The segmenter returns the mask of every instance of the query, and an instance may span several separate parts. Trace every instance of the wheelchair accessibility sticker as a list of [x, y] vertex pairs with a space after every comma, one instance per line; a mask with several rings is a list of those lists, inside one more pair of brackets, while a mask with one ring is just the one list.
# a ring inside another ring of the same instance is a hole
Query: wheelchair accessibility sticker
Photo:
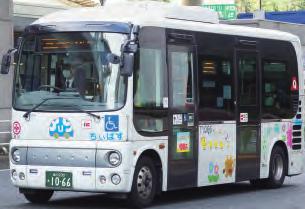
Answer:
[[105, 115], [105, 117], [104, 128], [106, 132], [118, 132], [119, 130], [119, 116], [117, 115]]

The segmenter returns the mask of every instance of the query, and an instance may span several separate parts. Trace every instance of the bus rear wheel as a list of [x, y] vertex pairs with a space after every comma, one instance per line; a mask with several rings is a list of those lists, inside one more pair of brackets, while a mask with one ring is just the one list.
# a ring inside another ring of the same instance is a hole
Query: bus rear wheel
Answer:
[[132, 189], [128, 197], [129, 206], [132, 208], [141, 208], [149, 206], [152, 202], [153, 201], [156, 194], [157, 182], [157, 173], [155, 165], [152, 159], [147, 157], [142, 157], [138, 162], [136, 166], [134, 175], [133, 180]]
[[44, 190], [28, 189], [24, 189], [21, 191], [26, 199], [30, 202], [36, 204], [40, 204], [45, 203], [49, 201], [53, 195], [54, 191], [48, 190]]
[[287, 171], [287, 159], [283, 149], [279, 146], [275, 146], [272, 151], [270, 159], [269, 172], [269, 177], [266, 179], [262, 179], [250, 180], [250, 183], [255, 186], [259, 187], [268, 188], [278, 188], [282, 186], [284, 182]]
[[269, 173], [269, 177], [267, 180], [267, 186], [270, 188], [278, 188], [282, 186], [284, 182], [287, 171], [287, 161], [283, 148], [282, 148], [279, 146], [275, 146], [272, 151], [270, 160]]

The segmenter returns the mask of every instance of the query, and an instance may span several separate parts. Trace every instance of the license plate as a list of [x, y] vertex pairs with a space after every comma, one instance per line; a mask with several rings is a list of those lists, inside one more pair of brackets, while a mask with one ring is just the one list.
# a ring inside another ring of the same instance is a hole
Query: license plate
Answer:
[[61, 189], [67, 189], [72, 188], [72, 173], [68, 172], [56, 172], [46, 171], [46, 187], [56, 188]]

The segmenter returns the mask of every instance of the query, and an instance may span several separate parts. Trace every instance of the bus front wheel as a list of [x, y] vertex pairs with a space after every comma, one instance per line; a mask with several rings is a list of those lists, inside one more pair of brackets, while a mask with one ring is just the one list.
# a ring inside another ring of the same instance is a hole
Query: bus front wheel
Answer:
[[147, 206], [151, 204], [156, 194], [157, 184], [157, 173], [155, 165], [152, 159], [147, 157], [142, 157], [138, 162], [136, 166], [134, 175], [133, 180], [132, 189], [128, 197], [128, 201], [131, 207], [134, 208], [142, 208]]
[[45, 203], [49, 201], [53, 195], [54, 191], [48, 190], [44, 190], [28, 189], [24, 189], [20, 192], [22, 192], [24, 196], [28, 201], [32, 203], [37, 204]]

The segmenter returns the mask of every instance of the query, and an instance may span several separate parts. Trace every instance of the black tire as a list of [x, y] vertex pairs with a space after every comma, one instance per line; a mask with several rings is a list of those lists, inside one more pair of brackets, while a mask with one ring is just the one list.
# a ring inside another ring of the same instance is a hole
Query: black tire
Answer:
[[[269, 177], [270, 178], [266, 179], [266, 184], [268, 188], [278, 188], [282, 186], [283, 185], [288, 168], [287, 167], [287, 163], [288, 159], [286, 157], [284, 150], [279, 146], [275, 146], [272, 151], [270, 159], [269, 173]], [[282, 169], [281, 167], [282, 165]]]
[[263, 188], [268, 188], [273, 189], [281, 187], [283, 185], [287, 171], [287, 159], [284, 150], [279, 146], [275, 146], [272, 151], [270, 159], [269, 172], [269, 177], [266, 179], [262, 179], [250, 180], [250, 182], [253, 186]]
[[30, 202], [36, 204], [40, 204], [45, 203], [49, 201], [53, 195], [54, 191], [49, 190], [45, 190], [27, 189], [23, 189], [22, 192], [25, 198]]
[[[131, 192], [129, 193], [128, 198], [129, 207], [132, 208], [137, 208], [137, 209], [146, 207], [150, 205], [154, 199], [156, 194], [157, 184], [157, 174], [155, 165], [152, 159], [151, 159], [147, 157], [142, 157], [138, 162], [135, 169], [132, 186]], [[144, 182], [140, 183], [142, 182], [140, 181], [146, 181]], [[143, 190], [144, 188], [144, 191], [140, 191]]]
[[259, 188], [266, 188], [267, 184], [267, 179], [257, 179], [253, 180], [250, 180], [250, 184], [254, 187]]

